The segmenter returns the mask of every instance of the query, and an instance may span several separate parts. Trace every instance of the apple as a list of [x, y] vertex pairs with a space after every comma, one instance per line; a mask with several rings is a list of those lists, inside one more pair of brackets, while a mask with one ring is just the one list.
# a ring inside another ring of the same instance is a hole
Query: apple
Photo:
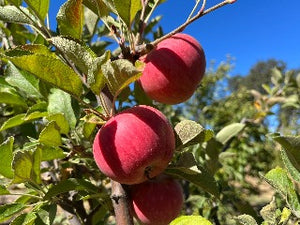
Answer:
[[153, 107], [141, 105], [123, 111], [109, 119], [105, 125], [98, 131], [94, 140], [93, 147], [93, 153], [95, 161], [99, 168], [105, 175], [118, 182], [124, 184], [135, 184], [143, 182], [156, 176], [162, 172], [166, 168], [173, 156], [175, 148], [175, 136], [171, 125], [163, 113]]
[[206, 66], [206, 61], [204, 52], [200, 44], [192, 37], [186, 34], [178, 33], [169, 38], [162, 41], [148, 54], [140, 58], [141, 61], [145, 62], [143, 73], [139, 80], [140, 85], [148, 96], [152, 99], [165, 104], [176, 104], [184, 102], [192, 96], [204, 75]]
[[133, 185], [130, 190], [130, 195], [132, 206], [133, 214], [136, 219], [143, 224], [148, 225], [167, 225], [178, 216], [182, 208], [183, 202], [183, 191], [181, 186], [178, 181], [164, 175], [161, 175], [156, 178], [142, 183], [141, 184]]

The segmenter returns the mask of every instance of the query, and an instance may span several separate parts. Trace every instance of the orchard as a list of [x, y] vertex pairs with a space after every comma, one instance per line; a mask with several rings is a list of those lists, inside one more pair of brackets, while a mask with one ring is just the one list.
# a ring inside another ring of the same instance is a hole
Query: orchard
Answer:
[[56, 16], [57, 30], [50, 28], [49, 12], [50, 0], [2, 0], [0, 4], [1, 61], [0, 67], [0, 224], [25, 225], [39, 224], [54, 225], [113, 225], [191, 225], [259, 225], [294, 225], [300, 223], [300, 138], [299, 134], [300, 84], [300, 70], [286, 70], [284, 62], [273, 60], [258, 63], [246, 77], [230, 77], [231, 59], [217, 66], [208, 64], [205, 49], [199, 41], [184, 30], [189, 26], [197, 26], [197, 21], [209, 13], [240, 3], [233, 0], [226, 0], [209, 7], [206, 0], [197, 0], [186, 20], [171, 32], [165, 33], [160, 24], [160, 16], [154, 16], [155, 10], [162, 4], [178, 4], [172, 1], [148, 0], [67, 0], [60, 7]]

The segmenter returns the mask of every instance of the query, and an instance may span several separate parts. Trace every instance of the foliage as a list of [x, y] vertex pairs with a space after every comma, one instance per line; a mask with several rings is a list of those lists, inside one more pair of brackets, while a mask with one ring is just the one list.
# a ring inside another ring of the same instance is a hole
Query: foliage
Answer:
[[[0, 202], [0, 222], [10, 221], [11, 224], [114, 224], [110, 181], [98, 169], [93, 159], [91, 144], [97, 130], [113, 113], [138, 104], [153, 105], [162, 111], [173, 124], [177, 140], [176, 153], [165, 173], [179, 179], [185, 190], [185, 204], [181, 215], [170, 224], [194, 224], [190, 221], [201, 224], [293, 224], [300, 219], [299, 185], [300, 179], [299, 137], [300, 75], [293, 71], [287, 71], [283, 62], [268, 61], [257, 64], [241, 82], [234, 83], [229, 76], [231, 65], [229, 61], [208, 69], [201, 84], [192, 98], [186, 102], [175, 106], [162, 105], [149, 99], [136, 82], [141, 75], [143, 64], [138, 60], [139, 56], [147, 53], [160, 38], [165, 37], [159, 23], [160, 17], [152, 17], [152, 12], [164, 1], [152, 0], [146, 1], [132, 0], [68, 0], [61, 6], [56, 18], [58, 26], [56, 31], [50, 30], [47, 18], [50, 1], [18, 0], [0, 1], [1, 66], [0, 71], [0, 155], [2, 160], [0, 168], [0, 196], [10, 197], [10, 202]], [[213, 9], [204, 10], [205, 2], [198, 13], [189, 16], [193, 21]], [[117, 42], [117, 49], [113, 48], [112, 42]], [[186, 23], [179, 29], [183, 29], [190, 23]], [[258, 79], [263, 72], [264, 79]], [[267, 197], [265, 192], [271, 192]], [[223, 5], [231, 2], [224, 1]]]

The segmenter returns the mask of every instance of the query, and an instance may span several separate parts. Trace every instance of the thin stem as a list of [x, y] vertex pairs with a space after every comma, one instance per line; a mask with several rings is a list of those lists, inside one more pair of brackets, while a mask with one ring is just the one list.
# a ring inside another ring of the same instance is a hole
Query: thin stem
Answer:
[[147, 24], [152, 14], [158, 5], [160, 1], [161, 0], [156, 0], [152, 8], [151, 9], [151, 10], [147, 16], [144, 21], [145, 24]]
[[201, 1], [202, 0], [197, 0], [191, 12], [186, 21], [188, 21], [192, 16], [196, 10], [198, 6]]

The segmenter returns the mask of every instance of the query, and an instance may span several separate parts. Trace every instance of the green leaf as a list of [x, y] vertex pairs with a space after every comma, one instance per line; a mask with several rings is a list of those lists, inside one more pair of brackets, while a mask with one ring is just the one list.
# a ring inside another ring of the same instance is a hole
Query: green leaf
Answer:
[[6, 83], [4, 84], [0, 84], [0, 102], [3, 103], [11, 105], [22, 106], [20, 107], [26, 108], [27, 106], [27, 105], [24, 98], [20, 96], [17, 92], [13, 87], [9, 86], [9, 84], [4, 81]]
[[28, 5], [36, 14], [41, 20], [44, 20], [48, 12], [49, 8], [49, 1], [51, 0], [25, 0], [25, 1]]
[[13, 220], [10, 224], [11, 225], [32, 225], [34, 224], [37, 217], [35, 213], [31, 212], [27, 212], [29, 213], [25, 213], [20, 215]]
[[12, 183], [22, 183], [32, 181], [30, 182], [39, 183], [41, 182], [40, 173], [41, 152], [39, 149], [38, 149], [34, 151], [18, 151], [14, 156], [12, 167], [14, 171], [14, 178]]
[[108, 63], [106, 62], [110, 59], [111, 55], [110, 51], [106, 51], [103, 55], [94, 59], [92, 64], [88, 71], [87, 83], [91, 86], [90, 87], [94, 94], [99, 95], [102, 89], [105, 85], [105, 78], [103, 73], [102, 72], [101, 68], [103, 64]]
[[39, 87], [39, 80], [32, 75], [25, 71], [20, 71], [10, 62], [8, 62], [6, 71], [5, 72], [6, 78], [6, 82], [13, 86], [18, 88], [30, 98], [40, 98], [43, 96], [40, 94]]
[[142, 72], [138, 69], [129, 61], [125, 59], [119, 59], [114, 61], [110, 61], [106, 63], [101, 66], [102, 71], [106, 79], [109, 88], [111, 92], [114, 96], [117, 96], [121, 91], [123, 89], [129, 85], [132, 82], [136, 81], [142, 74]]
[[83, 2], [87, 7], [101, 18], [106, 18], [104, 17], [108, 16], [111, 11], [114, 11], [113, 6], [112, 6], [110, 1], [104, 0], [83, 0]]
[[14, 215], [18, 213], [24, 209], [25, 209], [25, 206], [23, 204], [19, 203], [10, 203], [12, 204], [8, 204], [2, 205], [0, 207], [0, 222], [6, 221], [7, 220], [14, 216]]
[[[20, 9], [17, 8], [17, 7], [9, 5], [5, 5], [7, 6], [0, 6], [0, 20], [6, 22], [20, 24], [33, 24], [32, 20], [35, 21], [37, 21], [36, 20], [33, 15], [31, 15], [28, 9], [24, 7], [20, 6]], [[22, 12], [20, 10], [21, 8]], [[25, 13], [22, 13], [23, 12]]]
[[61, 137], [59, 129], [55, 121], [51, 121], [41, 132], [39, 138], [39, 142], [47, 146], [53, 147], [57, 147], [61, 145], [62, 145]]
[[54, 122], [58, 125], [60, 132], [60, 133], [64, 134], [68, 134], [70, 129], [69, 123], [68, 122], [64, 114], [62, 113], [54, 113], [56, 114], [52, 114], [46, 117], [47, 120], [50, 121], [56, 121]]
[[7, 178], [12, 179], [13, 177], [12, 163], [13, 159], [13, 147], [14, 139], [13, 137], [9, 137], [5, 142], [0, 145], [0, 153], [1, 163], [0, 170], [0, 174]]
[[274, 140], [280, 144], [283, 148], [291, 164], [299, 171], [300, 171], [300, 136], [279, 136], [275, 134], [274, 133], [273, 138]]
[[287, 209], [289, 208], [284, 207], [281, 213], [281, 216], [279, 224], [286, 224], [290, 218], [291, 212], [291, 210]]
[[0, 195], [6, 195], [10, 194], [10, 193], [4, 185], [0, 185]]
[[42, 147], [37, 147], [41, 149], [42, 155], [41, 161], [48, 161], [56, 159], [61, 159], [66, 157], [66, 156], [63, 151], [63, 150], [57, 147], [41, 146]]
[[300, 205], [296, 191], [292, 181], [289, 177], [287, 171], [279, 167], [278, 167], [274, 169], [273, 169], [267, 173], [264, 177], [264, 178], [269, 184], [275, 188], [277, 192], [279, 192], [293, 211], [297, 216], [300, 216]]
[[67, 92], [76, 96], [80, 96], [83, 89], [82, 82], [79, 76], [75, 73], [73, 69], [64, 63], [57, 57], [53, 53], [49, 52], [47, 53], [43, 52], [39, 53], [28, 51], [7, 51], [4, 56], [11, 61], [15, 65], [20, 68], [29, 72], [41, 79]]
[[281, 157], [283, 162], [285, 166], [285, 167], [290, 174], [292, 178], [296, 181], [300, 183], [300, 174], [299, 170], [298, 170], [294, 167], [287, 154], [284, 150], [279, 151], [281, 152]]
[[170, 225], [211, 225], [213, 224], [206, 219], [200, 216], [180, 216], [171, 222]]
[[113, 0], [114, 4], [119, 16], [120, 16], [127, 26], [129, 29], [131, 26], [131, 24], [135, 17], [137, 12], [142, 9], [141, 1], [139, 0]]
[[238, 224], [243, 225], [258, 225], [256, 221], [252, 216], [244, 214], [245, 215], [241, 215], [234, 218], [238, 223]]
[[1, 131], [17, 126], [18, 126], [24, 123], [25, 113], [21, 113], [23, 114], [19, 114], [10, 118], [4, 122], [0, 128], [0, 132]]
[[67, 93], [61, 90], [57, 89], [51, 89], [51, 93], [48, 98], [49, 103], [48, 106], [48, 110], [49, 114], [55, 114], [62, 113], [65, 117], [69, 124], [69, 128], [74, 129], [76, 125], [77, 120], [71, 103], [71, 96]]
[[96, 56], [95, 54], [88, 46], [80, 44], [73, 40], [66, 38], [57, 36], [50, 39], [50, 42], [55, 46], [62, 52], [66, 54], [66, 55], [84, 74], [88, 74], [88, 70], [92, 65], [94, 61], [93, 61]]
[[81, 39], [82, 32], [83, 28], [83, 11], [82, 0], [68, 0], [67, 2], [63, 4], [59, 10], [59, 11], [56, 18], [57, 20], [59, 31], [61, 35], [69, 36], [77, 39]]
[[217, 133], [216, 137], [217, 141], [222, 142], [220, 143], [224, 144], [228, 141], [235, 136], [244, 129], [245, 125], [246, 124], [238, 123], [234, 123], [225, 127]]
[[276, 214], [277, 206], [275, 200], [275, 198], [273, 198], [271, 202], [267, 205], [263, 207], [260, 211], [260, 214], [264, 220], [268, 224], [276, 224], [276, 219], [277, 215]]
[[88, 181], [83, 179], [70, 178], [70, 179], [62, 181], [56, 185], [52, 186], [48, 191], [45, 196], [44, 199], [47, 200], [51, 199], [51, 198], [60, 194], [75, 190], [78, 191], [87, 191], [92, 193], [96, 193], [98, 192], [98, 188]]
[[168, 167], [165, 172], [170, 175], [178, 178], [181, 179], [187, 180], [203, 189], [205, 191], [217, 197], [219, 197], [219, 188], [218, 184], [212, 175], [210, 174], [203, 168], [198, 167], [198, 169], [194, 170], [190, 168], [180, 167]]

